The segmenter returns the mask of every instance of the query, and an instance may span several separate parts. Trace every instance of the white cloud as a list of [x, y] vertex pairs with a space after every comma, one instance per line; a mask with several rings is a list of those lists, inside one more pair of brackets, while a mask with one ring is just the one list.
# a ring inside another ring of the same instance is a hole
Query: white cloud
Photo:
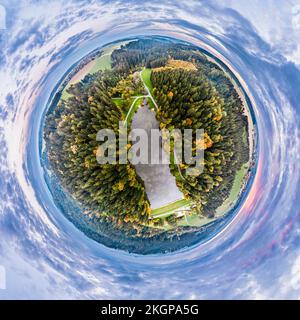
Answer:
[[299, 30], [300, 26], [300, 8], [299, 1], [295, 0], [288, 0], [279, 4], [278, 1], [272, 0], [251, 0], [253, 1], [243, 0], [237, 1], [231, 0], [221, 1], [224, 7], [232, 8], [241, 14], [244, 18], [248, 19], [255, 28], [257, 34], [273, 48], [274, 52], [279, 52], [289, 60], [299, 65], [300, 65], [300, 34]]

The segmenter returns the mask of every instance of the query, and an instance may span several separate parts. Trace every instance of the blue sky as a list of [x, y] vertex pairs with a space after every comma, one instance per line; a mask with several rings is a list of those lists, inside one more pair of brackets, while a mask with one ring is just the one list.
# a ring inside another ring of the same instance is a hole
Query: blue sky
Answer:
[[[276, 1], [132, 1], [129, 6], [127, 1], [0, 1], [6, 12], [6, 29], [0, 31], [0, 150], [0, 264], [6, 271], [6, 290], [0, 289], [0, 298], [149, 298], [243, 299], [248, 298], [300, 298], [300, 246], [299, 151], [300, 9], [300, 1], [286, 1], [280, 4]], [[43, 109], [55, 84], [72, 64], [93, 49], [113, 40], [144, 34], [160, 34], [179, 38], [213, 49], [228, 62], [242, 81], [254, 103], [259, 132], [260, 149], [257, 177], [247, 200], [232, 223], [211, 241], [191, 249], [169, 255], [141, 257], [109, 249], [87, 238], [62, 216], [54, 204], [45, 186], [41, 169], [37, 164], [37, 134]]]

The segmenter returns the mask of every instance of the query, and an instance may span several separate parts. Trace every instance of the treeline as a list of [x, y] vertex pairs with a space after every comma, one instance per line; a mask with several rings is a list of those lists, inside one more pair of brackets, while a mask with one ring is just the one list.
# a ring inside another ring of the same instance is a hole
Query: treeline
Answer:
[[145, 39], [141, 40], [133, 41], [123, 46], [119, 49], [115, 50], [112, 54], [112, 67], [118, 70], [130, 70], [135, 68], [139, 66], [144, 66], [147, 68], [155, 68], [163, 66], [166, 64], [171, 55], [173, 56], [181, 54], [182, 50], [187, 50], [191, 52], [196, 49], [196, 47], [184, 45], [184, 44], [173, 43], [168, 41], [163, 41], [151, 39]]

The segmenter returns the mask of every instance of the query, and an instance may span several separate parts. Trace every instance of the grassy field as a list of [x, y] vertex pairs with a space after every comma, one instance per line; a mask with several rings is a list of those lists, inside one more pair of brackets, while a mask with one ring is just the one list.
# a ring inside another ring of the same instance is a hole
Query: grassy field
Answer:
[[93, 67], [90, 71], [91, 74], [95, 73], [101, 70], [111, 70], [111, 55], [109, 54], [107, 54], [95, 59], [95, 63]]
[[127, 114], [128, 110], [125, 110], [124, 105], [123, 107], [124, 99], [112, 99], [112, 101], [113, 101], [115, 105], [119, 107], [124, 117], [125, 118]]
[[61, 99], [66, 100], [70, 97], [73, 95], [71, 95], [66, 91], [68, 87], [66, 87], [63, 91], [61, 97]]
[[[133, 102], [134, 102], [134, 98], [128, 99], [130, 100], [129, 103], [125, 100], [121, 98], [113, 98], [112, 100], [116, 106], [120, 107], [122, 113], [125, 119]], [[134, 111], [133, 113], [129, 113], [131, 114], [127, 117], [130, 117], [129, 121], [133, 117]], [[138, 106], [134, 105], [136, 106], [133, 106], [133, 109], [135, 109], [135, 112]], [[127, 120], [128, 122], [128, 119]]]
[[242, 166], [240, 170], [237, 171], [233, 184], [232, 188], [230, 192], [229, 196], [224, 202], [216, 211], [216, 215], [221, 215], [231, 207], [237, 199], [242, 186], [242, 184], [249, 167], [249, 163], [247, 163]]
[[125, 99], [119, 98], [113, 98], [112, 101], [118, 106], [122, 105], [122, 104], [124, 100]]
[[[83, 79], [87, 74], [93, 74], [101, 70], [110, 70], [111, 68], [111, 58], [110, 54], [106, 54], [106, 55], [101, 56], [93, 61], [92, 66], [92, 67], [87, 73], [83, 75]], [[72, 96], [68, 93], [67, 94], [67, 89], [70, 87], [71, 83], [69, 83], [65, 88], [62, 93], [61, 99], [67, 100], [67, 99]]]
[[[152, 209], [151, 216], [154, 218], [159, 218], [164, 220], [165, 222], [163, 226], [161, 226], [161, 228], [167, 230], [172, 229], [172, 228], [165, 219], [174, 213], [175, 210], [185, 206], [188, 206], [190, 203], [190, 201], [183, 199], [175, 202], [166, 206], [153, 210]], [[213, 221], [214, 219], [205, 218], [200, 216], [195, 213], [193, 214], [188, 214], [184, 215], [180, 218], [178, 218], [178, 226], [184, 227], [188, 226], [195, 227], [199, 227], [209, 223]]]
[[155, 107], [153, 101], [149, 98], [147, 98], [147, 103], [149, 106], [149, 108], [155, 110]]
[[200, 216], [196, 214], [191, 214], [193, 215], [187, 215], [181, 219], [182, 220], [178, 222], [178, 225], [183, 226], [190, 226], [199, 227], [208, 223], [212, 222], [215, 219], [204, 218], [206, 217], [200, 217]]
[[229, 198], [232, 202], [236, 198], [238, 194], [241, 189], [242, 184], [245, 176], [247, 172], [249, 166], [248, 163], [244, 165], [243, 165], [241, 169], [237, 172], [234, 181], [233, 186], [230, 193]]
[[139, 107], [141, 105], [144, 98], [145, 97], [139, 97], [141, 98], [137, 98], [134, 103], [132, 107], [131, 106], [127, 114], [126, 118], [127, 118], [126, 120], [127, 124], [130, 124], [132, 120], [133, 116]]
[[158, 216], [166, 214], [170, 214], [175, 210], [185, 206], [189, 205], [190, 201], [186, 199], [182, 199], [177, 201], [176, 201], [169, 204], [153, 210], [151, 212], [151, 216], [154, 218]]
[[152, 92], [153, 88], [151, 80], [151, 74], [152, 70], [148, 68], [147, 68], [143, 70], [141, 74], [142, 78], [146, 85], [149, 89], [152, 94]]

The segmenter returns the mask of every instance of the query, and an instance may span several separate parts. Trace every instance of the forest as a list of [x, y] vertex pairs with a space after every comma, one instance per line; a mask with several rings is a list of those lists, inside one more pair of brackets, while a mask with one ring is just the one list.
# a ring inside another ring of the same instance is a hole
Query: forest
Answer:
[[[213, 217], [216, 210], [228, 196], [233, 184], [234, 176], [241, 166], [249, 161], [249, 154], [247, 118], [243, 113], [243, 105], [230, 80], [217, 65], [207, 60], [203, 54], [194, 46], [158, 40], [143, 39], [130, 42], [119, 49], [114, 50], [111, 56], [113, 70], [101, 71], [93, 75], [88, 75], [85, 80], [69, 88], [68, 92], [71, 96], [66, 100], [60, 100], [56, 107], [47, 114], [44, 136], [47, 144], [48, 158], [51, 166], [65, 190], [82, 205], [84, 216], [100, 226], [103, 234], [108, 233], [117, 239], [120, 230], [131, 237], [154, 237], [165, 233], [167, 237], [174, 233], [178, 235], [192, 229], [177, 226], [175, 216], [170, 216], [167, 221], [172, 230], [165, 231], [162, 227], [163, 223], [160, 219], [150, 219], [151, 205], [147, 196], [144, 183], [132, 164], [98, 164], [96, 157], [100, 147], [95, 137], [100, 129], [107, 128], [114, 130], [118, 140], [119, 121], [124, 120], [135, 95], [147, 93], [136, 74], [145, 67], [151, 69], [152, 95], [159, 107], [156, 113], [161, 129], [204, 129], [204, 141], [193, 141], [194, 150], [200, 147], [204, 149], [204, 171], [194, 176], [186, 175], [189, 164], [183, 163], [178, 166], [174, 163], [170, 163], [170, 169], [176, 180], [177, 186], [191, 203], [192, 211], [206, 217]], [[117, 150], [117, 157], [130, 147], [130, 142], [126, 150]]]
[[136, 173], [134, 167], [130, 164], [98, 164], [96, 156], [99, 144], [96, 140], [96, 134], [102, 128], [112, 129], [118, 138], [119, 121], [122, 117], [122, 113], [119, 107], [113, 103], [110, 94], [116, 93], [115, 87], [122, 77], [109, 72], [97, 75], [96, 79], [87, 86], [80, 84], [69, 89], [72, 96], [67, 101], [63, 101], [55, 110], [54, 114], [48, 115], [47, 126], [45, 133], [49, 142], [49, 159], [54, 170], [59, 177], [65, 189], [86, 207], [85, 214], [93, 215], [107, 219], [117, 225], [132, 222], [147, 222], [150, 209], [150, 205], [146, 195], [143, 183]]
[[[242, 102], [231, 81], [217, 65], [211, 62], [194, 46], [150, 39], [131, 42], [127, 46], [115, 51], [112, 56], [113, 65], [120, 70], [129, 70], [137, 66], [145, 66], [152, 69], [151, 80], [154, 88], [152, 93], [160, 108], [158, 118], [161, 123], [161, 127], [169, 130], [176, 129], [205, 129], [205, 166], [203, 174], [197, 177], [186, 177], [182, 180], [175, 164], [171, 165], [171, 171], [175, 175], [178, 186], [184, 193], [186, 197], [195, 200], [197, 204], [196, 210], [208, 217], [213, 216], [215, 211], [229, 194], [232, 186], [235, 174], [243, 164], [249, 162], [248, 123], [247, 118], [243, 113], [243, 107]], [[181, 68], [165, 67], [173, 60], [188, 62], [194, 65], [196, 70], [190, 70], [185, 66]], [[184, 163], [181, 168], [183, 172], [188, 168]], [[242, 135], [246, 139], [241, 139]]]

